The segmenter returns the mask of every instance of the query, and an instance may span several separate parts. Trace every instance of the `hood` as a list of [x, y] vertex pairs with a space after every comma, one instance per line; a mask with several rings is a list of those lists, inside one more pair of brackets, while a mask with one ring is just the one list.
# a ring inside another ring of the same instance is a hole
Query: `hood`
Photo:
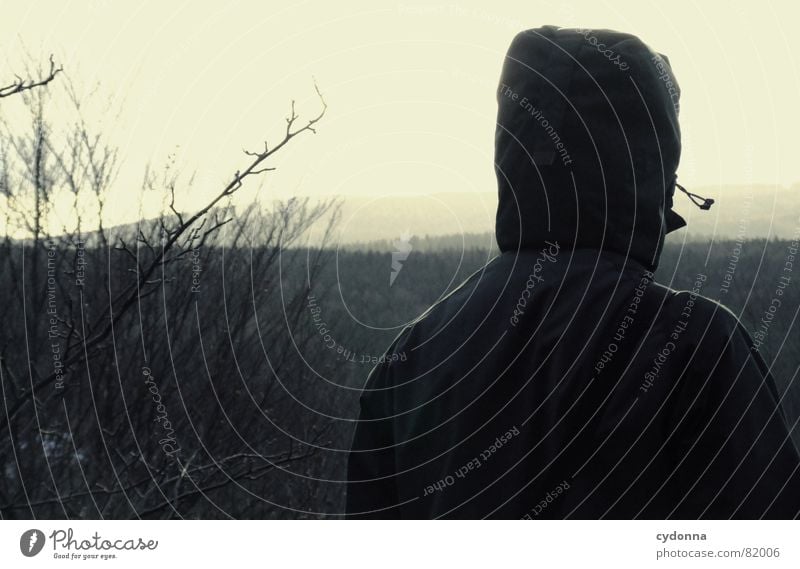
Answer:
[[667, 58], [657, 53], [633, 35], [607, 30], [570, 29], [547, 26], [518, 33], [512, 42], [505, 59], [497, 95], [498, 111], [495, 145], [495, 168], [500, 192], [495, 234], [501, 252], [539, 247], [546, 240], [558, 242], [561, 247], [588, 248], [613, 251], [635, 259], [652, 270], [657, 266], [666, 233], [686, 224], [671, 208], [681, 147], [678, 119], [680, 91]]

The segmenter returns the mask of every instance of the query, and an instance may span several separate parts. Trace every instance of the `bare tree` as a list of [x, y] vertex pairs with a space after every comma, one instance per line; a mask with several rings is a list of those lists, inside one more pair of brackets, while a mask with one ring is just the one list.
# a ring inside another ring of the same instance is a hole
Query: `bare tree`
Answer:
[[[306, 342], [312, 330], [296, 331], [305, 311], [305, 294], [327, 255], [323, 249], [301, 246], [302, 235], [334, 205], [293, 199], [266, 209], [252, 206], [237, 214], [229, 200], [248, 180], [275, 169], [267, 161], [297, 135], [314, 130], [327, 109], [319, 89], [320, 112], [301, 124], [293, 101], [282, 140], [257, 152], [245, 151], [248, 160], [212, 199], [191, 213], [183, 213], [176, 203], [178, 179], [145, 177], [145, 188], [166, 193], [168, 208], [158, 219], [110, 229], [99, 225], [89, 233], [81, 223], [80, 195], [94, 195], [99, 214], [116, 172], [116, 151], [80, 119], [62, 141], [51, 135], [43, 98], [27, 97], [33, 124], [28, 134], [5, 136], [2, 150], [3, 195], [12, 208], [16, 225], [30, 237], [22, 241], [5, 234], [2, 315], [10, 324], [0, 334], [0, 387], [4, 398], [0, 418], [0, 458], [6, 466], [6, 483], [0, 490], [0, 512], [3, 517], [260, 517], [295, 510], [315, 512], [314, 504], [337, 499], [321, 497], [309, 470], [330, 440], [331, 424], [297, 413], [295, 399], [322, 405], [332, 397], [313, 382], [307, 362], [292, 346]], [[71, 195], [77, 224], [51, 236], [44, 221], [57, 193]], [[289, 487], [279, 479], [294, 478]]]

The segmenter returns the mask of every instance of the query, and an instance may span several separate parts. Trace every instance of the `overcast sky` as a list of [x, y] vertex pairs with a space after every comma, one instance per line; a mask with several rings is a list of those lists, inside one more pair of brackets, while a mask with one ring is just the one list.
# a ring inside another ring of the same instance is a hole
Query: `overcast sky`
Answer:
[[[0, 3], [1, 83], [8, 83], [26, 60], [44, 60], [52, 52], [72, 79], [85, 91], [99, 81], [99, 97], [112, 97], [120, 111], [118, 118], [90, 104], [89, 118], [118, 144], [125, 159], [108, 215], [113, 223], [133, 216], [144, 166], [162, 167], [172, 153], [180, 169], [199, 172], [199, 184], [182, 197], [184, 209], [217, 190], [225, 178], [247, 162], [242, 148], [261, 149], [264, 139], [277, 141], [292, 97], [301, 116], [318, 112], [314, 76], [330, 107], [317, 135], [299, 139], [274, 159], [279, 170], [265, 179], [264, 187], [249, 186], [243, 200], [259, 195], [395, 194], [446, 191], [494, 191], [492, 160], [496, 86], [505, 50], [517, 30], [548, 24], [616, 29], [637, 34], [658, 51], [668, 54], [682, 88], [681, 110], [685, 144], [680, 179], [689, 186], [755, 183], [787, 185], [800, 181], [798, 150], [800, 75], [800, 36], [795, 32], [800, 10], [796, 2], [660, 2], [653, 0], [620, 1], [365, 2], [113, 2], [109, 0]], [[19, 113], [19, 102], [5, 98], [0, 113]]]

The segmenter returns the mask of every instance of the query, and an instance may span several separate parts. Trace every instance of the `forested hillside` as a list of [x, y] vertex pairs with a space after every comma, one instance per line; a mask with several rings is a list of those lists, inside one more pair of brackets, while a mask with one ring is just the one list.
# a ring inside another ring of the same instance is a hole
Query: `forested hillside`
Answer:
[[[337, 514], [343, 510], [344, 468], [359, 392], [369, 372], [401, 329], [497, 254], [491, 246], [454, 247], [452, 239], [401, 242], [388, 250], [309, 249], [290, 245], [303, 225], [296, 220], [302, 209], [279, 210], [260, 224], [278, 229], [254, 248], [241, 232], [234, 246], [216, 246], [211, 241], [180, 251], [130, 310], [111, 322], [107, 303], [136, 281], [130, 269], [136, 261], [128, 252], [55, 240], [39, 251], [6, 240], [3, 250], [1, 356], [2, 385], [6, 402], [0, 435], [0, 459], [5, 467], [0, 506], [3, 517], [300, 517]], [[707, 276], [702, 293], [729, 305], [755, 337], [781, 388], [788, 417], [793, 423], [800, 415], [800, 393], [796, 376], [800, 359], [800, 336], [796, 323], [800, 294], [795, 278], [784, 288], [779, 308], [770, 311], [778, 281], [796, 244], [786, 241], [668, 243], [657, 279], [676, 288], [690, 288], [700, 272]], [[140, 248], [138, 263], [145, 263], [158, 249]], [[83, 355], [84, 339], [99, 337]], [[466, 237], [473, 245], [484, 236]], [[766, 332], [762, 322], [771, 313]]]

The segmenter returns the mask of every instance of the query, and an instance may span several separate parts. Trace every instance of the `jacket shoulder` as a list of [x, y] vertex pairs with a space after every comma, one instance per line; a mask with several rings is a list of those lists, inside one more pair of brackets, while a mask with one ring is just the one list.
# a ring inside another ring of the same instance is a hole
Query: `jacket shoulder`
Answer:
[[654, 287], [664, 298], [664, 310], [668, 316], [688, 322], [690, 326], [705, 334], [723, 335], [729, 337], [738, 329], [744, 329], [736, 314], [723, 304], [700, 293], [706, 281], [706, 276], [698, 275], [691, 289], [687, 290], [674, 289], [657, 283], [653, 283]]

